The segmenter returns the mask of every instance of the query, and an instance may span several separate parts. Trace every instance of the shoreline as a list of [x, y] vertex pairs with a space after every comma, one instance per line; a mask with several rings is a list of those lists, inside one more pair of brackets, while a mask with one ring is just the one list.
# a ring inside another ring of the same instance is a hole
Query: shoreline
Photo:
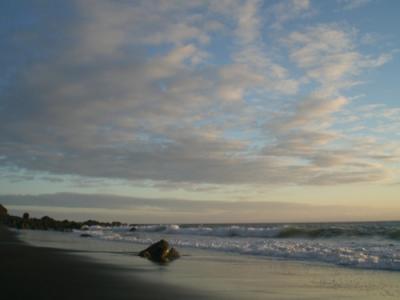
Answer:
[[113, 299], [117, 300], [134, 299], [212, 299], [212, 295], [202, 296], [196, 291], [167, 285], [157, 282], [149, 282], [131, 275], [128, 277], [124, 276], [124, 268], [98, 263], [73, 255], [65, 250], [46, 248], [31, 246], [19, 240], [16, 234], [5, 227], [0, 225], [0, 264], [2, 269], [0, 273], [0, 280], [2, 288], [1, 294], [6, 299], [27, 299], [32, 297], [40, 299], [57, 299], [61, 300], [74, 299]]
[[[41, 296], [37, 291], [44, 290], [46, 294], [42, 299], [80, 299], [84, 297], [91, 299], [224, 299], [240, 300], [249, 299], [259, 300], [294, 299], [298, 300], [321, 299], [338, 299], [371, 300], [380, 299], [393, 300], [398, 299], [400, 292], [399, 282], [400, 273], [394, 272], [364, 270], [340, 267], [334, 265], [283, 260], [262, 259], [252, 256], [221, 253], [207, 250], [179, 248], [185, 257], [163, 267], [132, 254], [146, 247], [141, 243], [137, 244], [127, 241], [104, 240], [93, 238], [82, 238], [76, 234], [48, 231], [22, 230], [17, 232], [18, 239], [28, 246], [28, 251], [37, 250], [42, 256], [49, 252], [62, 255], [64, 262], [73, 261], [74, 265], [69, 265], [67, 269], [74, 274], [81, 268], [89, 274], [96, 270], [89, 283], [83, 282], [87, 277], [79, 272], [78, 276], [58, 283], [76, 290], [69, 296], [60, 297], [64, 292], [60, 291], [52, 297], [48, 296], [48, 287], [51, 282], [46, 285], [29, 284], [36, 287], [36, 291], [16, 299], [27, 299], [28, 295]], [[28, 282], [24, 276], [7, 281], [17, 290]], [[88, 294], [89, 290], [96, 291], [97, 295]], [[64, 268], [52, 267], [61, 273]], [[14, 242], [9, 240], [7, 244], [16, 246]], [[15, 299], [15, 293], [9, 298]], [[0, 251], [3, 246], [0, 241]]]

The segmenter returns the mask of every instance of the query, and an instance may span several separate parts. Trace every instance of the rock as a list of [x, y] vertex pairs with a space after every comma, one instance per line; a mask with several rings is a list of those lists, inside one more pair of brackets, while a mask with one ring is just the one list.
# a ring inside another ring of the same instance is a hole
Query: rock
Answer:
[[44, 216], [40, 219], [41, 223], [41, 224], [44, 230], [55, 229], [56, 227], [56, 220], [55, 220], [48, 216]]
[[7, 216], [8, 214], [7, 210], [4, 206], [0, 204], [0, 216]]
[[128, 230], [131, 232], [135, 232], [137, 230], [136, 227], [133, 227]]
[[137, 254], [141, 257], [143, 257], [155, 262], [162, 263], [166, 263], [181, 257], [176, 249], [170, 247], [168, 242], [164, 240], [161, 240], [153, 244], [146, 249], [142, 251]]
[[93, 236], [87, 233], [83, 233], [79, 236], [82, 237], [86, 237], [84, 238], [91, 237]]
[[3, 206], [0, 203], [0, 223], [5, 223], [8, 215], [7, 209]]
[[168, 259], [170, 260], [174, 260], [180, 258], [180, 254], [179, 253], [176, 249], [172, 247], [169, 251], [168, 254]]
[[[96, 226], [101, 225], [99, 226], [103, 225], [102, 223], [95, 220], [88, 220], [84, 222], [83, 221], [83, 225], [86, 225], [90, 227], [91, 226]], [[109, 225], [108, 223], [107, 225]]]
[[30, 225], [32, 225], [29, 219], [30, 218], [29, 213], [26, 212], [23, 214], [21, 228], [24, 229], [29, 229], [33, 226]]
[[[12, 216], [7, 214], [7, 210], [0, 204], [0, 224], [4, 224], [10, 227], [21, 229], [44, 230], [53, 230], [66, 232], [70, 232], [75, 229], [88, 230], [90, 229], [90, 226], [97, 226], [110, 227], [112, 223], [99, 222], [95, 220], [89, 220], [84, 222], [80, 222], [65, 220], [62, 221], [56, 220], [48, 216], [45, 216], [39, 219], [30, 217], [29, 213], [24, 213], [22, 217], [16, 216]], [[125, 224], [118, 222], [114, 222], [114, 226], [115, 224], [121, 226]]]

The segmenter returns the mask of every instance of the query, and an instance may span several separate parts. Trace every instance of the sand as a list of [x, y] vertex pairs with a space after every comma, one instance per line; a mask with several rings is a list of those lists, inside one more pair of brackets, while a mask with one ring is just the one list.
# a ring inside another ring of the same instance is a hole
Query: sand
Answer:
[[28, 299], [27, 297], [38, 296], [43, 299], [203, 299], [258, 300], [297, 300], [324, 299], [395, 300], [400, 299], [400, 272], [365, 270], [311, 262], [280, 260], [187, 248], [179, 248], [184, 257], [166, 266], [159, 266], [139, 257], [135, 253], [148, 245], [119, 241], [112, 241], [93, 238], [80, 238], [79, 234], [44, 231], [20, 230], [17, 237], [33, 247], [20, 243], [7, 232], [3, 232], [0, 245], [1, 269], [1, 291], [7, 295], [6, 299]]
[[213, 299], [209, 295], [205, 296], [188, 289], [180, 289], [157, 282], [147, 282], [131, 276], [123, 276], [124, 269], [90, 261], [72, 254], [67, 251], [41, 247], [30, 246], [18, 240], [15, 234], [4, 227], [0, 227], [0, 299], [40, 299], [44, 300], [51, 299], [61, 300], [68, 299], [148, 299]]

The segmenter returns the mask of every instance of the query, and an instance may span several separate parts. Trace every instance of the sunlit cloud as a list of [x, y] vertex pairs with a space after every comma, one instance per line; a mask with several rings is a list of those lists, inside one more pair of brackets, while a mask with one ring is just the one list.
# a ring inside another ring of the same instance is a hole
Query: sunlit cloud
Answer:
[[[41, 38], [21, 40], [21, 33], [8, 34], [9, 44], [16, 40], [43, 56], [32, 55], [27, 63], [8, 75], [1, 92], [0, 164], [5, 167], [60, 176], [75, 176], [134, 182], [149, 181], [158, 186], [247, 185], [328, 185], [370, 182], [386, 182], [398, 176], [398, 169], [388, 164], [399, 159], [398, 143], [379, 135], [399, 129], [399, 108], [388, 107], [363, 111], [348, 94], [352, 87], [361, 85], [360, 75], [364, 72], [380, 68], [393, 59], [393, 49], [376, 48], [372, 53], [361, 47], [362, 35], [353, 27], [339, 23], [312, 21], [320, 13], [311, 1], [287, 1], [270, 4], [262, 1], [221, 1], [209, 3], [201, 1], [168, 2], [162, 1], [119, 2], [100, 0], [68, 3], [70, 17], [59, 24], [51, 17], [42, 16], [31, 33]], [[362, 123], [370, 114], [390, 123], [379, 122], [377, 126]], [[360, 143], [356, 138], [357, 133], [380, 138], [367, 143]], [[365, 3], [341, 1], [347, 7], [355, 8]], [[59, 26], [61, 35], [55, 39], [50, 29]], [[297, 27], [292, 24], [302, 20], [314, 23]], [[352, 126], [343, 128], [344, 120]]]
[[343, 10], [351, 10], [355, 9], [360, 8], [374, 1], [372, 0], [337, 0], [338, 4], [341, 5]]

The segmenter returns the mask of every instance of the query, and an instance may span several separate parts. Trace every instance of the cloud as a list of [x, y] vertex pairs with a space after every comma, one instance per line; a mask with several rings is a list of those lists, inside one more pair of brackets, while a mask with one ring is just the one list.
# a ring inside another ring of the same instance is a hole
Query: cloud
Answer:
[[71, 219], [80, 220], [95, 219], [107, 221], [117, 220], [132, 223], [190, 223], [197, 222], [206, 223], [253, 222], [287, 222], [334, 221], [384, 219], [393, 218], [393, 213], [387, 208], [354, 207], [335, 205], [314, 205], [303, 203], [277, 202], [233, 201], [229, 202], [223, 201], [200, 201], [177, 199], [157, 199], [126, 197], [112, 195], [78, 194], [44, 194], [35, 196], [29, 195], [0, 195], [0, 202], [8, 208], [11, 213], [20, 215], [27, 211], [33, 216], [40, 217], [46, 214], [59, 219]]
[[[1, 90], [0, 126], [0, 164], [5, 167], [51, 174], [134, 181], [150, 181], [165, 185], [240, 184], [333, 184], [347, 182], [378, 181], [388, 176], [384, 164], [368, 164], [381, 161], [378, 155], [362, 156], [359, 151], [348, 151], [353, 147], [336, 128], [337, 115], [351, 103], [342, 91], [356, 81], [356, 77], [362, 70], [379, 67], [391, 58], [386, 54], [371, 56], [358, 49], [354, 31], [334, 24], [322, 24], [267, 38], [266, 32], [275, 21], [284, 24], [311, 11], [309, 1], [294, 1], [270, 6], [258, 1], [221, 1], [209, 3], [201, 1], [170, 2], [158, 1], [118, 2], [102, 0], [98, 1], [72, 1], [68, 3], [69, 18], [58, 24], [51, 14], [39, 15], [34, 26], [25, 28], [26, 33], [40, 38], [26, 39], [20, 44], [27, 49], [33, 49], [26, 64], [15, 67], [15, 73], [7, 72], [7, 82]], [[13, 32], [4, 42], [9, 46], [22, 34]], [[262, 17], [269, 11], [276, 13], [276, 19], [270, 21]], [[27, 53], [16, 53], [13, 61], [20, 61]], [[50, 29], [57, 26], [61, 32], [56, 38]], [[387, 111], [388, 116], [395, 117], [395, 112]]]
[[356, 30], [343, 28], [335, 24], [322, 24], [308, 28], [303, 31], [296, 31], [291, 33], [284, 41], [289, 48], [289, 55], [292, 61], [305, 72], [307, 77], [320, 83], [322, 86], [321, 90], [327, 95], [336, 93], [340, 90], [350, 87], [359, 83], [354, 78], [363, 70], [370, 68], [375, 68], [381, 66], [391, 59], [391, 53], [385, 53], [375, 57], [363, 54], [357, 50], [357, 45], [356, 38], [357, 34]]
[[299, 87], [299, 82], [295, 79], [290, 77], [289, 72], [281, 64], [274, 62], [268, 54], [267, 48], [263, 40], [261, 31], [263, 23], [262, 14], [262, 6], [260, 1], [246, 1], [234, 11], [233, 16], [236, 26], [234, 31], [235, 37], [235, 48], [232, 54], [232, 64], [231, 64], [220, 69], [221, 79], [221, 88], [218, 95], [224, 100], [233, 101], [244, 100], [246, 91], [253, 89], [257, 89], [280, 94], [293, 94], [297, 92]]
[[288, 22], [292, 21], [298, 18], [302, 18], [309, 17], [317, 12], [311, 6], [310, 0], [286, 0], [284, 1], [279, 1], [278, 3], [271, 7], [270, 11], [271, 15], [275, 18], [275, 22], [272, 24], [272, 28], [281, 29], [284, 24]]
[[278, 130], [286, 130], [294, 128], [305, 127], [317, 123], [319, 127], [324, 127], [320, 125], [324, 122], [328, 122], [331, 115], [339, 110], [349, 102], [345, 97], [340, 97], [331, 100], [322, 98], [315, 96], [311, 96], [300, 102], [295, 106], [295, 111], [291, 114], [285, 114], [282, 120], [278, 118], [274, 120], [275, 124], [271, 124], [274, 129]]
[[246, 44], [251, 43], [255, 41], [259, 38], [260, 25], [261, 21], [258, 17], [258, 13], [259, 7], [261, 3], [260, 1], [246, 1], [243, 6], [239, 9], [238, 14], [238, 25], [235, 33], [238, 37], [242, 43]]
[[372, 0], [337, 0], [338, 4], [341, 5], [343, 10], [351, 10], [359, 8], [364, 6], [372, 2]]

